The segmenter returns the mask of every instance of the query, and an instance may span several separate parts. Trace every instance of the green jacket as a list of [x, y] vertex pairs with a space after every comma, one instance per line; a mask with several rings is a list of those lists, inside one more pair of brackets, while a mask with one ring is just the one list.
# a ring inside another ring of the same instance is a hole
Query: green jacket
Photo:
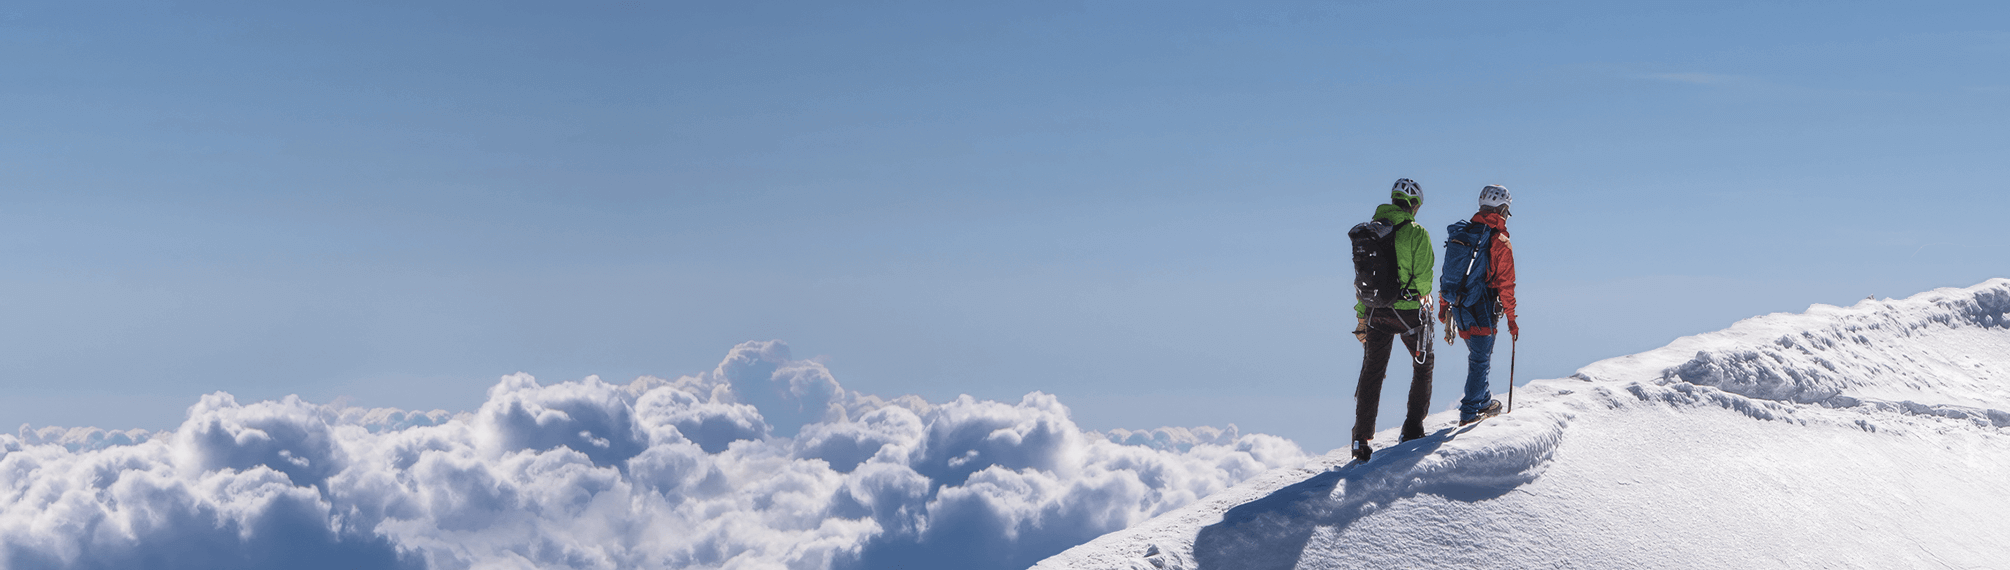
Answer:
[[[1397, 258], [1399, 282], [1412, 289], [1422, 298], [1431, 294], [1434, 283], [1435, 251], [1428, 230], [1414, 222], [1414, 215], [1393, 204], [1378, 205], [1374, 218], [1397, 226], [1394, 246]], [[1405, 300], [1395, 303], [1394, 309], [1421, 309], [1421, 302]], [[1365, 318], [1367, 314], [1365, 305], [1357, 302], [1356, 308], [1357, 318]]]

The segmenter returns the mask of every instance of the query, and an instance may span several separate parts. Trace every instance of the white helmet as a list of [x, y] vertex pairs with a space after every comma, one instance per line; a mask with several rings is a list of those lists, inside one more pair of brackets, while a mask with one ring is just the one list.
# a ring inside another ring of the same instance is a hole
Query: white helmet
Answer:
[[1511, 205], [1512, 198], [1509, 192], [1505, 187], [1498, 185], [1488, 185], [1482, 189], [1479, 195], [1478, 203], [1481, 208], [1506, 209]]
[[1405, 197], [1421, 197], [1421, 187], [1414, 181], [1407, 178], [1403, 178], [1396, 181], [1392, 189], [1392, 194]]
[[1421, 203], [1421, 188], [1416, 182], [1410, 179], [1404, 178], [1396, 181], [1392, 189], [1391, 202], [1407, 208], [1413, 208]]

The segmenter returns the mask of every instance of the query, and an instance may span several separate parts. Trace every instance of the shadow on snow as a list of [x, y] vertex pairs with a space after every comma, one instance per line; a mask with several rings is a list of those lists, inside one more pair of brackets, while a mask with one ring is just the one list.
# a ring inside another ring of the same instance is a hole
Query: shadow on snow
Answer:
[[1339, 531], [1385, 505], [1423, 493], [1468, 503], [1500, 498], [1519, 485], [1496, 486], [1467, 481], [1413, 480], [1414, 468], [1452, 438], [1477, 426], [1461, 428], [1446, 428], [1425, 437], [1377, 451], [1370, 463], [1352, 462], [1288, 486], [1262, 498], [1228, 510], [1219, 523], [1201, 529], [1194, 544], [1194, 555], [1200, 569], [1289, 570], [1297, 565], [1314, 531], [1324, 526]]

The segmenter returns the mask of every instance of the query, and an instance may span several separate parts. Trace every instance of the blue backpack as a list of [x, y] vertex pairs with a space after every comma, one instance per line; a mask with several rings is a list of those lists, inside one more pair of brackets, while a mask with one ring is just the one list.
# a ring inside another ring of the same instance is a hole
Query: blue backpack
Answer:
[[1461, 330], [1477, 327], [1494, 328], [1499, 297], [1485, 283], [1489, 262], [1489, 252], [1493, 231], [1488, 225], [1466, 221], [1459, 221], [1449, 226], [1444, 261], [1439, 286], [1456, 327]]

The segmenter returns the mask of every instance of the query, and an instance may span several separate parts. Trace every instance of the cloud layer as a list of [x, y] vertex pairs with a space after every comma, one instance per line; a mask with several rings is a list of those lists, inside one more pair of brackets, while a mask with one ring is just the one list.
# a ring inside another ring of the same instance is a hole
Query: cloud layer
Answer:
[[624, 386], [588, 379], [545, 386], [523, 374], [502, 378], [476, 412], [457, 414], [317, 405], [294, 398], [245, 404], [224, 393], [204, 395], [174, 432], [45, 428], [0, 437], [0, 559], [7, 568], [878, 568], [901, 567], [1020, 568], [1073, 545], [1192, 502], [1265, 470], [1304, 462], [1302, 450], [1283, 438], [1211, 428], [1086, 433], [1054, 396], [1035, 392], [1014, 403], [963, 398], [935, 404], [911, 396], [885, 399], [844, 390], [821, 364], [791, 358], [782, 342], [749, 342], [734, 348], [714, 371], [673, 380], [645, 377]]

